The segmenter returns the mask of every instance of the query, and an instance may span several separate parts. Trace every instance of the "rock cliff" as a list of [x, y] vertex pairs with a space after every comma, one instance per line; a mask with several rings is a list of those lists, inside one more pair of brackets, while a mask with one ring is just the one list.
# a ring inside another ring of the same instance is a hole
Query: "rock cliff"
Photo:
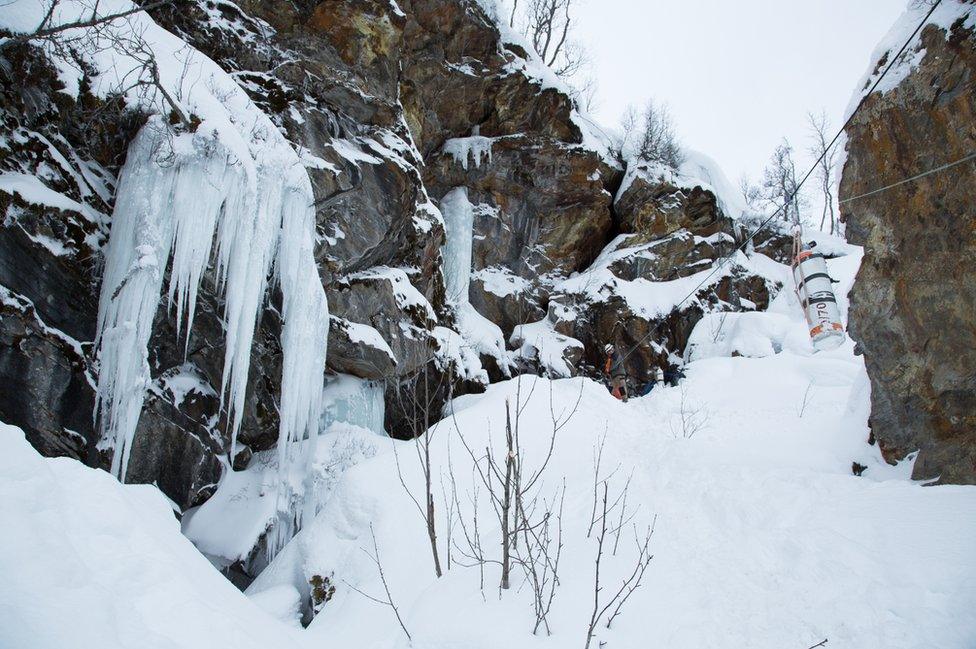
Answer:
[[[913, 477], [952, 483], [976, 483], [976, 286], [970, 266], [976, 257], [976, 163], [970, 162], [865, 197], [861, 195], [962, 158], [976, 150], [976, 4], [956, 1], [944, 3], [891, 74], [895, 82], [866, 97], [848, 132], [847, 157], [839, 193], [849, 241], [864, 246], [864, 257], [851, 298], [850, 332], [863, 351], [872, 389], [871, 431], [885, 457], [893, 463], [918, 450]], [[893, 35], [918, 24], [928, 6], [907, 13]], [[869, 84], [896, 53], [883, 47]]]
[[[421, 432], [425, 418], [449, 397], [517, 372], [599, 376], [604, 343], [635, 348], [627, 363], [639, 381], [654, 367], [679, 366], [692, 326], [709, 310], [762, 310], [780, 287], [762, 276], [743, 254], [700, 287], [713, 262], [740, 244], [739, 211], [701, 163], [679, 171], [629, 164], [611, 154], [604, 134], [581, 113], [560, 83], [473, 0], [344, 0], [283, 2], [184, 0], [152, 9], [151, 18], [229, 74], [297, 149], [313, 186], [318, 243], [314, 252], [331, 311], [327, 365], [330, 372], [377, 382], [385, 394], [385, 429], [404, 438]], [[119, 97], [94, 93], [84, 64], [78, 88], [66, 88], [49, 56], [33, 45], [17, 45], [0, 55], [0, 109], [6, 136], [0, 143], [0, 310], [0, 420], [22, 427], [38, 450], [107, 467], [111, 450], [102, 443], [93, 416], [98, 369], [94, 346], [101, 268], [118, 178], [130, 141], [148, 116]], [[277, 442], [282, 367], [281, 294], [272, 290], [255, 332], [243, 420], [234, 457], [219, 394], [225, 347], [218, 275], [213, 268], [203, 278], [189, 347], [184, 350], [170, 306], [161, 302], [148, 349], [152, 380], [132, 447], [126, 480], [155, 483], [183, 510], [208, 500], [227, 471], [242, 469]], [[472, 214], [468, 299], [446, 295], [445, 218], [461, 189]], [[669, 286], [666, 300], [647, 301], [652, 287]]]

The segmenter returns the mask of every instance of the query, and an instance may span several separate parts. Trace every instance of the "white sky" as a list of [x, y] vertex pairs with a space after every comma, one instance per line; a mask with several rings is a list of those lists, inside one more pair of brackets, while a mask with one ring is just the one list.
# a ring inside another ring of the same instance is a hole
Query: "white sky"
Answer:
[[715, 158], [734, 184], [744, 172], [756, 180], [774, 147], [785, 135], [800, 152], [803, 172], [812, 161], [806, 155], [806, 112], [825, 109], [835, 128], [839, 126], [852, 92], [869, 65], [872, 51], [907, 5], [907, 0], [579, 0], [577, 38], [587, 48], [599, 86], [596, 116], [604, 125], [615, 126], [628, 103], [641, 104], [650, 97], [669, 105], [683, 144]]

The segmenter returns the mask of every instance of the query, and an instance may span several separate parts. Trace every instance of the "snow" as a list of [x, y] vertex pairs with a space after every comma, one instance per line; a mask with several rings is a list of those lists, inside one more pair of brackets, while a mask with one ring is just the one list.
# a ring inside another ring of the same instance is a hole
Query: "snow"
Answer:
[[500, 327], [479, 313], [469, 302], [465, 301], [458, 306], [457, 311], [458, 329], [466, 344], [470, 346], [477, 354], [494, 358], [498, 366], [503, 372], [507, 374], [510, 361], [510, 354], [506, 348], [504, 335]]
[[782, 352], [791, 323], [790, 319], [785, 315], [773, 313], [738, 313], [724, 312], [707, 314], [697, 323], [689, 339], [685, 355], [686, 362], [715, 357], [729, 357], [736, 355], [747, 357], [761, 357], [770, 356]]
[[400, 268], [393, 268], [385, 266], [377, 266], [369, 269], [348, 275], [349, 280], [361, 279], [386, 281], [390, 283], [399, 308], [405, 310], [418, 309], [423, 312], [427, 319], [431, 321], [436, 321], [436, 314], [431, 303], [410, 282], [406, 272]]
[[684, 161], [678, 171], [662, 163], [641, 160], [630, 157], [627, 161], [625, 176], [614, 198], [615, 202], [621, 198], [637, 178], [641, 178], [652, 184], [659, 182], [666, 182], [679, 188], [688, 189], [698, 187], [711, 192], [715, 195], [722, 210], [730, 218], [737, 219], [743, 216], [747, 209], [740, 191], [735, 188], [725, 175], [718, 163], [703, 153], [689, 149], [682, 149]]
[[[541, 366], [547, 371], [547, 375], [556, 378], [563, 378], [572, 376], [573, 372], [566, 360], [566, 353], [573, 348], [583, 349], [583, 344], [574, 338], [556, 332], [550, 319], [546, 317], [539, 321], [515, 326], [509, 342], [518, 349], [517, 355], [525, 358], [538, 360]], [[552, 308], [559, 308], [556, 304]]]
[[248, 596], [250, 600], [268, 614], [282, 622], [296, 628], [301, 628], [301, 594], [293, 586], [284, 585], [256, 593]]
[[[969, 559], [976, 526], [976, 486], [923, 487], [908, 480], [912, 462], [889, 467], [868, 440], [869, 389], [862, 359], [853, 355], [852, 346], [814, 355], [807, 342], [744, 357], [719, 349], [686, 365], [687, 377], [678, 387], [659, 386], [648, 396], [620, 404], [600, 385], [584, 379], [550, 380], [527, 377], [489, 386], [487, 393], [457, 398], [432, 437], [433, 475], [454, 475], [462, 516], [472, 521], [475, 483], [461, 439], [472, 449], [500, 448], [506, 402], [519, 404], [525, 459], [531, 464], [545, 455], [553, 418], [576, 412], [557, 436], [555, 454], [538, 491], [549, 494], [566, 485], [560, 584], [551, 616], [552, 637], [532, 637], [531, 594], [526, 586], [499, 594], [497, 567], [487, 566], [483, 591], [478, 568], [461, 566], [462, 532], [446, 530], [446, 496], [435, 492], [442, 563], [449, 547], [455, 547], [454, 566], [439, 580], [434, 577], [423, 521], [394, 477], [398, 464], [410, 491], [422, 494], [423, 473], [410, 442], [395, 442], [345, 474], [330, 502], [281, 554], [251, 590], [302, 584], [312, 575], [329, 575], [337, 591], [305, 632], [312, 638], [348, 646], [407, 647], [392, 612], [352, 590], [382, 597], [383, 586], [369, 557], [375, 532], [385, 577], [416, 646], [561, 647], [582, 642], [592, 600], [594, 540], [586, 535], [592, 501], [592, 446], [606, 434], [603, 466], [618, 489], [629, 475], [637, 525], [656, 520], [649, 573], [611, 630], [599, 628], [598, 641], [621, 647], [665, 646], [678, 648], [811, 646], [828, 637], [831, 644], [871, 649], [968, 649], [976, 638], [976, 565]], [[786, 341], [794, 331], [806, 336], [802, 315], [783, 291], [771, 313], [737, 314], [739, 331]], [[633, 544], [626, 540], [604, 566], [606, 584], [617, 584], [633, 559]], [[499, 530], [482, 489], [478, 506], [483, 548], [497, 547]], [[851, 246], [845, 255], [828, 261], [846, 290], [856, 272], [860, 252]], [[787, 276], [789, 268], [757, 255], [756, 266]], [[683, 410], [700, 413], [693, 431], [683, 428]], [[867, 466], [862, 477], [851, 475], [852, 461]]]
[[[874, 50], [869, 60], [869, 67], [858, 84], [845, 113], [845, 121], [855, 111], [870, 89], [891, 61], [890, 60], [909, 38], [931, 9], [931, 3], [912, 1]], [[950, 27], [958, 20], [963, 19], [962, 27], [972, 29], [976, 24], [976, 11], [968, 0], [943, 0], [927, 20], [926, 25], [934, 25], [942, 29], [948, 39]], [[922, 28], [878, 86], [876, 92], [884, 94], [896, 88], [924, 58], [925, 51], [921, 44]], [[878, 65], [884, 59], [886, 64]], [[842, 143], [841, 150], [847, 149]]]
[[347, 330], [349, 338], [352, 342], [369, 346], [384, 352], [392, 359], [396, 362], [396, 357], [389, 345], [374, 327], [367, 325], [346, 320], [342, 320], [343, 323]]
[[[765, 358], [711, 358], [689, 364], [684, 397], [681, 388], [662, 387], [625, 405], [615, 400], [600, 386], [584, 379], [552, 381], [530, 378], [490, 386], [487, 394], [461, 397], [434, 437], [434, 473], [446, 472], [449, 445], [464, 514], [471, 517], [474, 485], [459, 434], [475, 449], [499, 446], [506, 402], [520, 395], [527, 462], [543, 456], [551, 427], [550, 400], [557, 412], [567, 412], [580, 397], [579, 409], [557, 438], [556, 451], [540, 492], [551, 493], [567, 480], [561, 581], [551, 617], [552, 638], [531, 636], [531, 592], [519, 587], [498, 596], [496, 568], [487, 567], [485, 595], [480, 591], [478, 569], [456, 565], [440, 581], [434, 577], [422, 520], [397, 482], [393, 450], [385, 449], [345, 474], [336, 495], [313, 523], [305, 528], [261, 579], [263, 587], [307, 580], [310, 575], [333, 575], [338, 590], [305, 632], [312, 638], [339, 646], [407, 647], [391, 611], [352, 590], [384, 596], [376, 568], [362, 550], [372, 551], [370, 528], [375, 533], [387, 581], [416, 646], [513, 647], [563, 647], [582, 642], [592, 598], [594, 540], [586, 538], [591, 502], [593, 445], [606, 429], [605, 472], [615, 471], [617, 489], [633, 470], [631, 498], [641, 504], [636, 521], [642, 526], [657, 516], [650, 571], [612, 630], [600, 629], [598, 639], [619, 647], [808, 647], [828, 637], [831, 644], [869, 649], [920, 648], [968, 649], [976, 637], [976, 568], [970, 559], [976, 524], [976, 487], [923, 487], [897, 477], [866, 442], [866, 421], [842, 407], [862, 377], [863, 365], [856, 357], [799, 356], [787, 351]], [[394, 442], [408, 487], [421, 494], [422, 476], [410, 442]], [[682, 398], [708, 411], [706, 425], [688, 438], [679, 431]], [[619, 554], [604, 565], [606, 585], [616, 584], [631, 565], [633, 543], [625, 537]], [[481, 493], [483, 547], [494, 549], [499, 533]], [[869, 466], [863, 478], [851, 475], [852, 460]], [[811, 385], [808, 407], [797, 414], [805, 393]], [[441, 549], [447, 551], [446, 528], [440, 528]]]
[[193, 392], [207, 396], [218, 396], [206, 380], [192, 364], [187, 363], [173, 371], [165, 373], [158, 379], [162, 389], [169, 392], [174, 405], [179, 408], [188, 395]]
[[214, 569], [182, 534], [168, 502], [153, 485], [122, 485], [106, 472], [88, 468], [71, 458], [43, 459], [31, 448], [18, 428], [0, 424], [0, 516], [10, 524], [0, 539], [0, 644], [11, 649], [61, 649], [65, 647], [98, 647], [109, 649], [192, 647], [233, 647], [243, 649], [303, 646], [300, 634], [264, 613]]
[[[0, 516], [15, 523], [0, 539], [0, 628], [13, 630], [10, 646], [223, 646], [450, 647], [531, 649], [582, 645], [593, 599], [595, 539], [587, 537], [592, 504], [594, 446], [605, 436], [601, 473], [616, 491], [629, 479], [635, 526], [655, 523], [649, 572], [611, 629], [600, 626], [596, 640], [610, 647], [667, 646], [675, 649], [808, 647], [820, 642], [862, 649], [970, 649], [976, 641], [976, 564], [971, 560], [976, 524], [976, 486], [923, 486], [910, 481], [911, 459], [890, 467], [867, 441], [870, 389], [862, 358], [854, 355], [852, 343], [818, 354], [800, 344], [806, 331], [792, 292], [782, 290], [766, 313], [733, 314], [723, 327], [739, 344], [716, 345], [686, 365], [687, 377], [676, 387], [658, 386], [647, 396], [620, 403], [593, 380], [520, 377], [454, 400], [429, 436], [439, 550], [446, 575], [435, 578], [424, 521], [399, 478], [414, 497], [424, 498], [424, 473], [414, 441], [394, 441], [350, 422], [380, 421], [378, 387], [342, 376], [325, 392], [338, 400], [323, 407], [326, 432], [316, 446], [316, 510], [247, 591], [249, 603], [180, 537], [167, 504], [151, 486], [126, 486], [70, 460], [42, 460], [8, 427], [0, 433]], [[561, 420], [551, 462], [534, 489], [547, 498], [565, 486], [559, 583], [549, 621], [554, 635], [532, 636], [532, 594], [518, 569], [510, 591], [498, 592], [498, 567], [486, 565], [483, 589], [478, 567], [465, 567], [459, 515], [470, 525], [477, 510], [481, 540], [489, 559], [497, 558], [499, 527], [483, 487], [480, 491], [465, 444], [479, 457], [488, 449], [502, 457], [506, 402], [515, 406], [524, 462], [535, 467], [547, 453], [554, 418]], [[263, 453], [243, 473], [228, 472], [224, 480], [241, 480], [236, 491], [223, 482], [214, 499], [184, 516], [184, 529], [204, 551], [248, 552], [277, 511], [273, 496], [276, 454]], [[861, 257], [858, 248], [824, 240], [846, 254], [828, 260], [842, 311]], [[308, 603], [310, 577], [327, 577], [336, 590], [305, 631], [295, 631], [296, 603]], [[601, 567], [605, 593], [631, 569], [635, 548], [629, 529]], [[385, 591], [371, 553], [374, 533], [387, 585], [414, 640], [408, 644], [391, 610], [353, 590], [382, 598]], [[757, 254], [746, 261], [768, 276], [788, 277], [789, 268]], [[459, 343], [459, 334], [439, 327], [434, 336]], [[263, 508], [262, 515], [244, 519], [236, 508]], [[448, 529], [448, 502], [455, 502], [454, 527]], [[861, 477], [851, 475], [854, 461], [866, 467]], [[203, 526], [208, 505], [219, 515]], [[733, 356], [746, 343], [755, 353]]]
[[0, 190], [12, 194], [17, 194], [24, 201], [35, 204], [56, 209], [76, 212], [97, 223], [105, 222], [106, 217], [87, 205], [78, 202], [59, 192], [54, 191], [42, 183], [36, 176], [14, 172], [2, 172], [0, 176]]
[[[264, 561], [273, 557], [287, 539], [275, 533], [276, 528], [290, 523], [281, 517], [281, 508], [277, 495], [280, 478], [280, 452], [267, 451], [256, 454], [244, 471], [226, 470], [213, 497], [199, 507], [187, 511], [183, 519], [183, 533], [219, 567], [239, 561]], [[306, 448], [307, 441], [292, 441], [292, 454], [309, 453], [307, 466], [292, 462], [288, 469], [287, 481], [305, 486], [307, 514], [312, 517], [327, 502], [341, 473], [359, 461], [374, 454], [376, 439], [385, 435], [383, 390], [380, 385], [349, 376], [339, 375], [330, 379], [325, 390], [319, 425], [320, 433], [311, 449]], [[270, 530], [264, 558], [252, 555], [263, 535]]]
[[595, 303], [606, 301], [613, 297], [619, 297], [625, 300], [632, 312], [646, 319], [654, 319], [671, 313], [678, 304], [687, 297], [693, 301], [697, 293], [708, 290], [717, 284], [734, 269], [736, 264], [744, 265], [749, 259], [742, 253], [736, 253], [731, 264], [727, 263], [717, 272], [709, 277], [714, 268], [710, 266], [694, 274], [669, 281], [652, 282], [640, 277], [630, 281], [616, 277], [608, 267], [599, 260], [588, 270], [558, 283], [555, 288], [556, 292], [581, 296], [586, 300]]
[[486, 385], [489, 383], [489, 378], [481, 363], [478, 353], [458, 332], [443, 326], [436, 326], [432, 333], [438, 346], [434, 357], [438, 368], [442, 370], [452, 368], [462, 377], [466, 380]]
[[472, 277], [482, 282], [484, 290], [497, 296], [505, 297], [526, 292], [531, 288], [531, 282], [513, 273], [504, 266], [491, 266], [472, 273]]

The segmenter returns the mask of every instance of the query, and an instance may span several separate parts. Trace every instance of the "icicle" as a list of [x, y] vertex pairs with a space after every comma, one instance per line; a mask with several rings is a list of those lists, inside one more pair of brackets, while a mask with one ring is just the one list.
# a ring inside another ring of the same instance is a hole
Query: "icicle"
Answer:
[[237, 435], [242, 422], [253, 337], [277, 247], [282, 215], [283, 179], [274, 167], [263, 165], [258, 170], [256, 196], [244, 194], [229, 197], [219, 231], [218, 264], [225, 297], [224, 317], [226, 341], [221, 390], [221, 407], [226, 406], [227, 417], [230, 422], [232, 457], [236, 452]]
[[[310, 209], [311, 188], [305, 171], [299, 168], [300, 173], [292, 173], [291, 185], [301, 187], [285, 191], [280, 248], [277, 267], [278, 279], [283, 295], [283, 314], [284, 325], [282, 334], [283, 360], [278, 449], [279, 485], [277, 496], [278, 520], [267, 543], [268, 555], [273, 557], [301, 526], [303, 518], [314, 516], [314, 499], [307, 497], [322, 410], [323, 383], [329, 326], [329, 315], [325, 296], [314, 261], [314, 211]], [[302, 469], [298, 480], [294, 473], [297, 467]]]
[[472, 260], [473, 230], [473, 208], [468, 198], [467, 187], [457, 187], [449, 192], [441, 201], [440, 207], [445, 223], [445, 243], [442, 249], [444, 260], [444, 274], [448, 300], [456, 304], [468, 302]]
[[[186, 197], [198, 195], [198, 185], [202, 182], [223, 186], [222, 174], [209, 156], [199, 154], [205, 142], [199, 137], [164, 138], [165, 127], [152, 120], [133, 141], [119, 184], [100, 298], [97, 332], [99, 344], [99, 380], [96, 408], [100, 414], [103, 437], [114, 446], [112, 472], [121, 478], [125, 476], [131, 444], [150, 377], [146, 350], [159, 301], [165, 268], [175, 236], [182, 245], [187, 246], [186, 225], [196, 218], [208, 225], [214, 222], [222, 200], [220, 195], [203, 197], [187, 210]], [[191, 268], [198, 255], [185, 249], [178, 250], [179, 266], [174, 260], [172, 290], [179, 293], [181, 309], [188, 295], [195, 295], [201, 269]]]
[[306, 172], [283, 139], [257, 151], [257, 161], [232, 157], [217, 138], [203, 134], [173, 136], [159, 120], [151, 120], [134, 139], [119, 184], [100, 301], [98, 331], [100, 368], [97, 404], [104, 439], [115, 449], [112, 471], [124, 480], [132, 441], [151, 376], [146, 351], [160, 298], [166, 263], [173, 253], [168, 299], [176, 304], [178, 327], [191, 331], [200, 279], [207, 267], [216, 236], [218, 282], [225, 295], [225, 356], [222, 390], [234, 449], [242, 417], [254, 333], [267, 288], [267, 279], [273, 266], [283, 295], [282, 332], [283, 363], [278, 454], [278, 519], [268, 551], [275, 553], [300, 527], [307, 501], [305, 480], [313, 459], [321, 411], [329, 319], [327, 302], [314, 259], [314, 212], [311, 186]]
[[475, 168], [479, 168], [486, 159], [489, 165], [492, 161], [492, 139], [475, 134], [469, 137], [448, 139], [443, 146], [443, 151], [452, 156], [457, 163], [462, 165], [463, 170], [468, 170], [469, 160], [474, 163]]

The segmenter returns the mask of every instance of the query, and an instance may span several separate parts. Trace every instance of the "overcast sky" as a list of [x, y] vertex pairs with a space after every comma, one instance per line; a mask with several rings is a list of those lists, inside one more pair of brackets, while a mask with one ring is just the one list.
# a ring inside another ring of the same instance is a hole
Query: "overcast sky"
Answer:
[[806, 149], [806, 112], [824, 109], [838, 127], [854, 88], [867, 68], [872, 51], [906, 6], [908, 0], [575, 0], [579, 3], [577, 36], [591, 55], [592, 71], [599, 83], [597, 116], [603, 124], [616, 125], [628, 103], [642, 104], [649, 96], [669, 104], [683, 143], [716, 159], [734, 184], [744, 172], [756, 179], [774, 147], [784, 135], [798, 148]]

